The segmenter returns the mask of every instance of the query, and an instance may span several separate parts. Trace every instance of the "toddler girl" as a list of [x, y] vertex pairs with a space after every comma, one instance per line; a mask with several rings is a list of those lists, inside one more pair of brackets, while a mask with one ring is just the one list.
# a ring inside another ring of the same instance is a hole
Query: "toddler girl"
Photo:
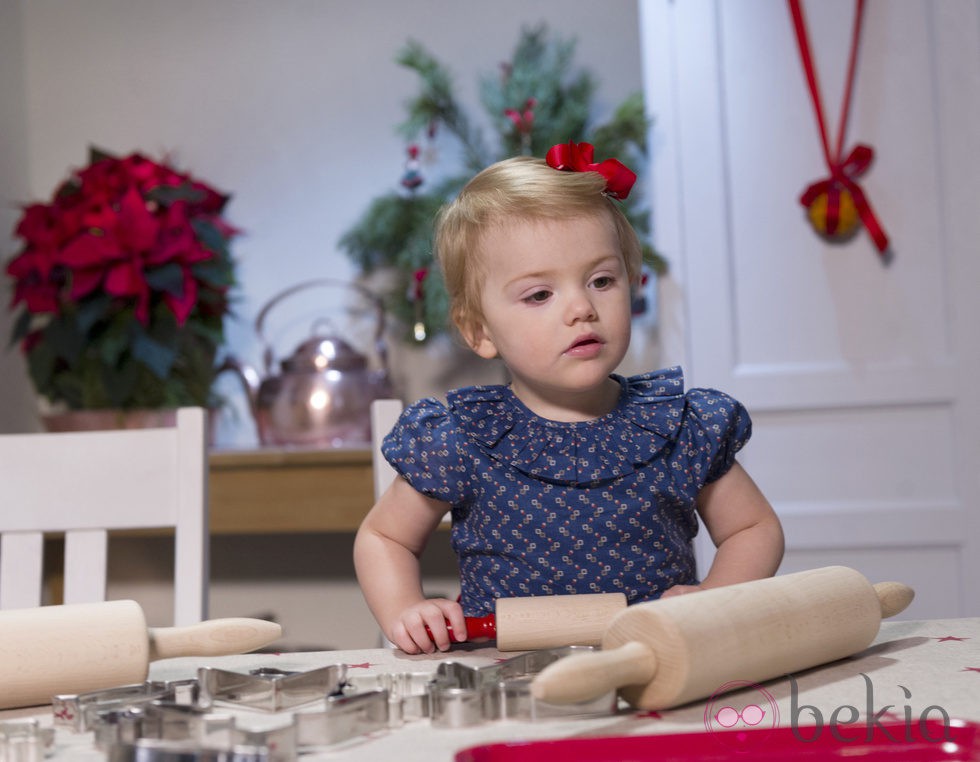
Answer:
[[[522, 157], [501, 161], [478, 174], [442, 212], [437, 224], [436, 251], [450, 297], [452, 321], [469, 347], [483, 358], [501, 357], [511, 383], [451, 390], [445, 405], [429, 397], [407, 408], [384, 442], [383, 453], [400, 475], [363, 520], [355, 541], [354, 560], [363, 594], [387, 638], [408, 654], [449, 648], [452, 639], [465, 638], [464, 617], [491, 614], [499, 597], [620, 592], [632, 603], [774, 575], [783, 555], [783, 532], [771, 506], [734, 457], [750, 436], [750, 418], [741, 404], [719, 391], [684, 388], [682, 374], [676, 367], [624, 379], [614, 372], [628, 350], [631, 327], [631, 293], [641, 277], [641, 245], [614, 198], [626, 198], [635, 176], [615, 159], [593, 164], [590, 144], [554, 146], [546, 160]], [[462, 576], [460, 602], [424, 597], [418, 558], [447, 510], [453, 515], [451, 540]], [[700, 519], [718, 549], [709, 571], [699, 582], [692, 545]]]

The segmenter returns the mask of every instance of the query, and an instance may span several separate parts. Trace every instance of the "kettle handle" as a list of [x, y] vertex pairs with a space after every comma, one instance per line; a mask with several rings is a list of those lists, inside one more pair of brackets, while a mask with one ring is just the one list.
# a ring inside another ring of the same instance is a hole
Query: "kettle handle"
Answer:
[[374, 338], [375, 350], [379, 358], [383, 374], [386, 379], [389, 373], [387, 345], [384, 339], [385, 323], [385, 309], [381, 297], [358, 283], [329, 278], [318, 278], [302, 282], [287, 288], [272, 297], [260, 310], [255, 321], [255, 330], [263, 345], [263, 362], [266, 374], [271, 373], [274, 365], [274, 354], [271, 346], [263, 333], [263, 325], [268, 314], [276, 304], [298, 292], [314, 287], [325, 286], [353, 289], [361, 294], [374, 306], [376, 314], [376, 328]]

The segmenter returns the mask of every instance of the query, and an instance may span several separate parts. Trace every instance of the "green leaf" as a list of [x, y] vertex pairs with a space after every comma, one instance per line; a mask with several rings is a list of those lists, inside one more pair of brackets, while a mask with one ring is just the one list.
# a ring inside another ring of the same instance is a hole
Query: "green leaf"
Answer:
[[144, 270], [144, 276], [151, 289], [155, 291], [168, 293], [178, 298], [183, 294], [184, 284], [183, 268], [178, 263], [169, 263], [160, 267], [149, 270]]
[[29, 333], [32, 322], [32, 313], [25, 309], [20, 312], [12, 328], [8, 349], [9, 349], [21, 342], [25, 336]]
[[196, 280], [203, 281], [215, 287], [221, 288], [235, 286], [234, 270], [218, 260], [209, 260], [202, 262], [196, 263], [191, 267], [191, 271]]
[[87, 334], [100, 321], [107, 317], [112, 305], [112, 298], [107, 294], [101, 294], [89, 298], [79, 303], [75, 312], [75, 320], [80, 334]]
[[137, 406], [132, 404], [132, 397], [139, 378], [139, 367], [135, 361], [130, 360], [115, 368], [102, 367], [101, 378], [102, 387], [111, 406], [121, 408]]
[[88, 159], [90, 165], [107, 159], [116, 159], [116, 156], [105, 150], [95, 146], [89, 145], [89, 157]]
[[53, 351], [56, 357], [69, 365], [73, 365], [81, 355], [87, 343], [86, 338], [78, 329], [77, 325], [62, 316], [52, 321], [45, 329], [43, 342]]
[[132, 351], [133, 357], [143, 364], [159, 379], [165, 379], [169, 373], [177, 356], [176, 349], [158, 341], [143, 332], [138, 332], [133, 340]]
[[119, 364], [121, 358], [130, 346], [130, 327], [135, 320], [130, 309], [116, 315], [108, 326], [100, 335], [97, 343], [98, 355], [101, 361], [112, 369]]
[[42, 342], [35, 345], [27, 355], [28, 372], [35, 387], [39, 393], [45, 394], [50, 385], [56, 362], [56, 355], [46, 343]]
[[203, 321], [196, 321], [188, 325], [195, 335], [214, 347], [218, 347], [224, 343], [224, 333], [223, 326], [220, 320], [213, 323], [215, 324], [209, 324]]
[[218, 228], [208, 221], [200, 219], [193, 219], [191, 224], [199, 240], [205, 247], [223, 257], [228, 257], [229, 253], [227, 241]]
[[190, 183], [184, 183], [179, 186], [158, 186], [151, 188], [144, 193], [144, 197], [148, 200], [157, 202], [163, 206], [169, 206], [178, 201], [186, 201], [191, 203], [200, 202], [205, 199], [206, 195], [202, 189], [193, 187]]

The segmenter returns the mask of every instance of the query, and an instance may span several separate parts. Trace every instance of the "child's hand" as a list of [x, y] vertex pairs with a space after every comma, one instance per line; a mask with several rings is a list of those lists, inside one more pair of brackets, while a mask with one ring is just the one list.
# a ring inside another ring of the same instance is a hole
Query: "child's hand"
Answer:
[[697, 592], [703, 589], [700, 585], [676, 585], [670, 588], [669, 588], [661, 595], [661, 599], [664, 599], [690, 593]]
[[[398, 618], [390, 627], [389, 639], [404, 652], [410, 654], [423, 653], [432, 653], [437, 649], [441, 651], [448, 650], [452, 642], [463, 642], [466, 638], [466, 626], [461, 605], [457, 602], [439, 598], [423, 600], [402, 611]], [[453, 631], [453, 637], [450, 638], [446, 623], [447, 619]]]

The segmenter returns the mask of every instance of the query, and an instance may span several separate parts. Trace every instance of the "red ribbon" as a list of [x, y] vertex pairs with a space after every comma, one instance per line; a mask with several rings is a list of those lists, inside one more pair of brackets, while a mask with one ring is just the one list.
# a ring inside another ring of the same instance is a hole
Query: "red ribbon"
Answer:
[[819, 195], [827, 193], [826, 232], [831, 235], [836, 232], [839, 221], [840, 198], [842, 191], [847, 190], [853, 198], [859, 217], [881, 255], [885, 255], [889, 241], [866, 196], [856, 181], [869, 167], [874, 157], [873, 148], [860, 143], [843, 159], [843, 149], [856, 67], [857, 52], [863, 18], [864, 0], [857, 0], [846, 84], [835, 150], [831, 151], [816, 72], [807, 33], [806, 22], [800, 0], [787, 0], [793, 20], [794, 28], [808, 87], [816, 116], [823, 150], [830, 176], [809, 186], [800, 197], [800, 203], [808, 208]]
[[546, 163], [556, 170], [581, 172], [594, 171], [606, 178], [606, 194], [621, 200], [626, 199], [636, 180], [636, 174], [616, 159], [608, 159], [599, 163], [594, 163], [594, 148], [592, 144], [584, 142], [576, 144], [570, 141], [569, 143], [555, 145], [546, 153]]

